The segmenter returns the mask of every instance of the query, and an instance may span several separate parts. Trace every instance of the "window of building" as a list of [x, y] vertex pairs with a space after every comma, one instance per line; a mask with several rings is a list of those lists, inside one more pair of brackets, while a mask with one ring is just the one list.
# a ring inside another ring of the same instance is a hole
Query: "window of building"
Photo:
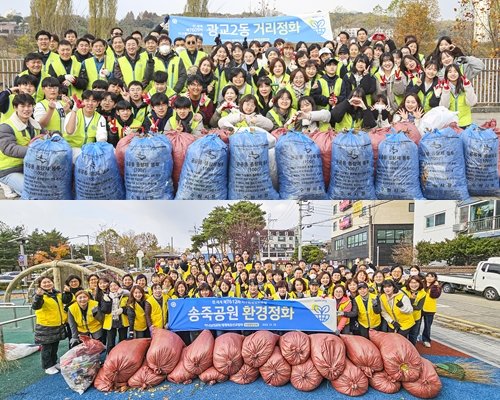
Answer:
[[364, 232], [353, 235], [347, 237], [347, 248], [362, 246], [367, 244], [367, 232]]
[[286, 237], [284, 236], [279, 236], [278, 239], [279, 242], [286, 241]]
[[408, 211], [410, 212], [414, 212], [415, 204], [416, 203], [409, 203], [409, 207]]
[[460, 207], [459, 214], [459, 222], [462, 223], [467, 223], [469, 219], [469, 207], [467, 206], [463, 206], [465, 207]]
[[333, 222], [332, 229], [334, 231], [338, 230], [337, 229], [337, 222]]
[[440, 213], [425, 217], [426, 219], [426, 228], [431, 228], [437, 226], [444, 225], [445, 223], [445, 212], [441, 212], [443, 213]]
[[360, 217], [365, 216], [367, 213], [368, 206], [367, 208], [367, 206], [363, 206], [361, 210]]
[[377, 244], [387, 244], [408, 243], [412, 243], [413, 239], [413, 230], [402, 229], [388, 230], [382, 229], [377, 231]]
[[337, 209], [338, 211], [337, 205], [334, 205], [333, 208], [333, 215], [337, 214]]
[[344, 242], [343, 238], [339, 239], [336, 239], [334, 243], [334, 246], [335, 250], [341, 250], [343, 247], [343, 242]]

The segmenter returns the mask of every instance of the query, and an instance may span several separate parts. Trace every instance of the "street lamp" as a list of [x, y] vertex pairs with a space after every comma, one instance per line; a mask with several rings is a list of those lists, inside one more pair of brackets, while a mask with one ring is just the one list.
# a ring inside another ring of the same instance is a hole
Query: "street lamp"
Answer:
[[89, 259], [90, 257], [90, 235], [86, 234], [82, 234], [80, 235], [76, 235], [78, 236], [68, 238], [68, 240], [69, 240], [82, 237], [86, 237], [87, 239], [87, 255]]
[[256, 232], [257, 237], [258, 249], [258, 256], [259, 256], [258, 258], [260, 262], [261, 259], [261, 252], [260, 235], [261, 235], [259, 231]]

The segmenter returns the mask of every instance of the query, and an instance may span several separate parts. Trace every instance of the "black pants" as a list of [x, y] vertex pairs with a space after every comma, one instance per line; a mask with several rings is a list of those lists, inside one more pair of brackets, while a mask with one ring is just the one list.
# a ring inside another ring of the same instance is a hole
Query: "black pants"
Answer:
[[[107, 329], [106, 340], [106, 351], [108, 355], [109, 353], [115, 345], [116, 337], [117, 332], [118, 332], [119, 342], [126, 340], [127, 336], [127, 332], [128, 328], [127, 327], [124, 327], [120, 328], [112, 328], [108, 330]], [[103, 335], [104, 337], [104, 332]]]
[[148, 329], [144, 330], [146, 331], [134, 331], [135, 338], [139, 339], [140, 338], [149, 338], [151, 337], [150, 333]]
[[46, 344], [42, 345], [41, 354], [42, 369], [47, 369], [57, 364], [57, 355], [59, 343], [59, 341], [54, 343]]
[[186, 346], [190, 345], [192, 341], [191, 340], [190, 332], [188, 331], [177, 331], [176, 334], [182, 339]]
[[423, 310], [422, 314], [423, 324], [424, 325], [422, 335], [422, 342], [427, 342], [431, 343], [431, 328], [433, 321], [435, 313], [431, 313], [425, 312]]
[[361, 325], [359, 325], [359, 327], [358, 334], [368, 339], [369, 339], [369, 330], [372, 329], [377, 331], [381, 331], [381, 325], [380, 325], [377, 327], [366, 328]]
[[415, 325], [413, 325], [412, 329], [411, 327], [409, 333], [408, 338], [413, 345], [416, 345], [418, 336], [419, 335], [422, 319], [421, 317], [418, 321], [415, 321]]

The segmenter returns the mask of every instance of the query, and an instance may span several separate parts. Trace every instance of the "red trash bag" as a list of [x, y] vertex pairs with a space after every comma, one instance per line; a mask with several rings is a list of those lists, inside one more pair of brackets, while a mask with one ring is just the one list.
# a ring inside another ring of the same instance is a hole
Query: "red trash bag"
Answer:
[[132, 133], [128, 135], [119, 140], [119, 142], [118, 142], [115, 150], [115, 154], [119, 170], [122, 176], [124, 176], [125, 156], [126, 151], [131, 142], [134, 137], [138, 136], [138, 133]]
[[344, 394], [350, 396], [360, 396], [364, 394], [368, 391], [368, 379], [366, 375], [357, 367], [353, 363], [346, 359], [345, 367], [343, 373], [335, 380], [331, 381], [332, 385], [339, 393]]
[[340, 335], [341, 338], [345, 344], [347, 357], [359, 368], [363, 371], [368, 378], [372, 377], [374, 372], [382, 371], [384, 367], [382, 357], [378, 348], [369, 340], [362, 336], [352, 335]]
[[281, 127], [282, 128], [278, 128], [271, 132], [271, 135], [275, 137], [276, 140], [278, 140], [281, 136], [285, 134], [289, 131], [287, 128]]
[[188, 147], [197, 139], [194, 135], [184, 132], [173, 131], [169, 131], [165, 133], [165, 134], [172, 144], [173, 168], [172, 177], [175, 189], [177, 189], [180, 176], [182, 168], [185, 158]]
[[421, 139], [421, 135], [418, 129], [414, 123], [410, 122], [397, 122], [391, 125], [396, 130], [396, 132], [404, 132], [407, 137], [411, 140], [417, 145], [418, 145]]
[[155, 374], [145, 361], [141, 367], [128, 381], [128, 386], [134, 388], [139, 388], [143, 390], [150, 388], [159, 384], [166, 379], [166, 374], [160, 374], [162, 375]]
[[[493, 129], [497, 136], [500, 143], [500, 127], [497, 127], [497, 123], [496, 119], [491, 119], [491, 120], [484, 123], [481, 127], [481, 128], [488, 129]], [[500, 147], [499, 145], [498, 154], [498, 171], [500, 175]]]
[[237, 373], [243, 365], [244, 362], [241, 353], [244, 337], [240, 334], [228, 332], [218, 337], [215, 340], [213, 356], [213, 366], [221, 373], [225, 375], [233, 375]]
[[321, 384], [323, 377], [316, 368], [313, 363], [311, 359], [307, 359], [304, 363], [297, 365], [292, 366], [290, 381], [293, 386], [297, 389], [301, 391], [311, 391], [317, 388]]
[[120, 342], [114, 347], [108, 355], [95, 380], [94, 385], [99, 391], [111, 391], [122, 387], [127, 386], [128, 381], [142, 365], [147, 351], [150, 345], [151, 339], [134, 339]]
[[266, 384], [273, 386], [282, 386], [286, 384], [290, 380], [291, 374], [291, 367], [286, 361], [282, 355], [280, 350], [278, 346], [276, 346], [272, 354], [266, 362], [266, 363], [259, 368], [259, 371], [262, 377]]
[[422, 371], [420, 377], [417, 381], [413, 382], [403, 382], [402, 384], [404, 388], [411, 394], [416, 397], [421, 398], [428, 399], [433, 398], [438, 396], [442, 388], [442, 383], [433, 365], [429, 360], [422, 358]]
[[184, 361], [186, 357], [187, 348], [185, 347], [182, 351], [181, 358], [176, 366], [172, 372], [167, 376], [167, 380], [173, 383], [184, 384], [190, 384], [196, 375], [189, 372], [184, 366]]
[[389, 126], [390, 127], [379, 128], [375, 128], [369, 131], [368, 134], [370, 138], [372, 146], [374, 158], [374, 165], [376, 168], [378, 157], [378, 152], [379, 144], [385, 139], [387, 134], [391, 133], [391, 127]]
[[332, 143], [337, 133], [330, 128], [327, 132], [315, 131], [308, 134], [308, 135], [316, 144], [319, 147], [322, 161], [323, 173], [325, 184], [325, 186], [327, 189], [330, 182], [331, 167], [332, 151]]
[[379, 372], [375, 372], [371, 378], [369, 378], [369, 385], [376, 390], [384, 393], [389, 394], [397, 393], [401, 388], [401, 382], [396, 381], [396, 382], [392, 381], [384, 370]]
[[196, 340], [187, 347], [186, 356], [183, 361], [186, 370], [196, 375], [199, 375], [213, 365], [213, 361], [214, 339], [212, 334], [209, 330], [205, 330], [195, 339]]
[[276, 344], [279, 338], [279, 336], [268, 331], [258, 331], [244, 338], [242, 349], [242, 356], [245, 363], [254, 368], [259, 368], [265, 364], [275, 349]]
[[458, 123], [457, 122], [453, 122], [451, 123], [443, 128], [443, 129], [448, 128], [450, 128], [454, 130], [457, 134], [461, 134], [463, 131], [463, 129], [459, 127]]
[[422, 363], [420, 355], [414, 346], [404, 337], [396, 333], [387, 333], [371, 330], [369, 333], [371, 340], [378, 348], [382, 357], [384, 365], [384, 370], [393, 381], [412, 382], [417, 381], [421, 373]]
[[259, 370], [246, 364], [243, 364], [239, 371], [235, 374], [230, 376], [230, 380], [235, 383], [240, 384], [249, 384], [254, 382], [258, 378], [259, 374]]
[[340, 338], [332, 334], [324, 334], [320, 333], [310, 335], [311, 349], [311, 358], [316, 368], [325, 379], [332, 380], [336, 379], [344, 370], [346, 358], [346, 351], [344, 343]]
[[146, 360], [149, 367], [158, 375], [164, 374], [168, 374], [173, 371], [180, 359], [184, 345], [184, 343], [178, 335], [168, 330], [157, 328], [153, 328], [151, 345], [146, 356]]
[[303, 332], [297, 331], [290, 331], [281, 336], [279, 340], [279, 345], [281, 352], [283, 356], [289, 364], [293, 366], [305, 363], [309, 359], [310, 355], [310, 343], [309, 336]]
[[226, 381], [228, 378], [228, 376], [221, 373], [216, 369], [212, 366], [199, 375], [200, 380], [209, 385], [212, 385]]

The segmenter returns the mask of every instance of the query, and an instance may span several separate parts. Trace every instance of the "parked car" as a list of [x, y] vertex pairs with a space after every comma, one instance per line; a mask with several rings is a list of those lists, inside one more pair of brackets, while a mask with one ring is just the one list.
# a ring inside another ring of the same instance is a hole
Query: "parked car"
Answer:
[[483, 295], [488, 300], [500, 300], [500, 257], [493, 257], [485, 261], [480, 261], [474, 274], [440, 275], [439, 274], [438, 279], [442, 284], [442, 290], [446, 293], [454, 293], [455, 290], [458, 290], [475, 293]]

